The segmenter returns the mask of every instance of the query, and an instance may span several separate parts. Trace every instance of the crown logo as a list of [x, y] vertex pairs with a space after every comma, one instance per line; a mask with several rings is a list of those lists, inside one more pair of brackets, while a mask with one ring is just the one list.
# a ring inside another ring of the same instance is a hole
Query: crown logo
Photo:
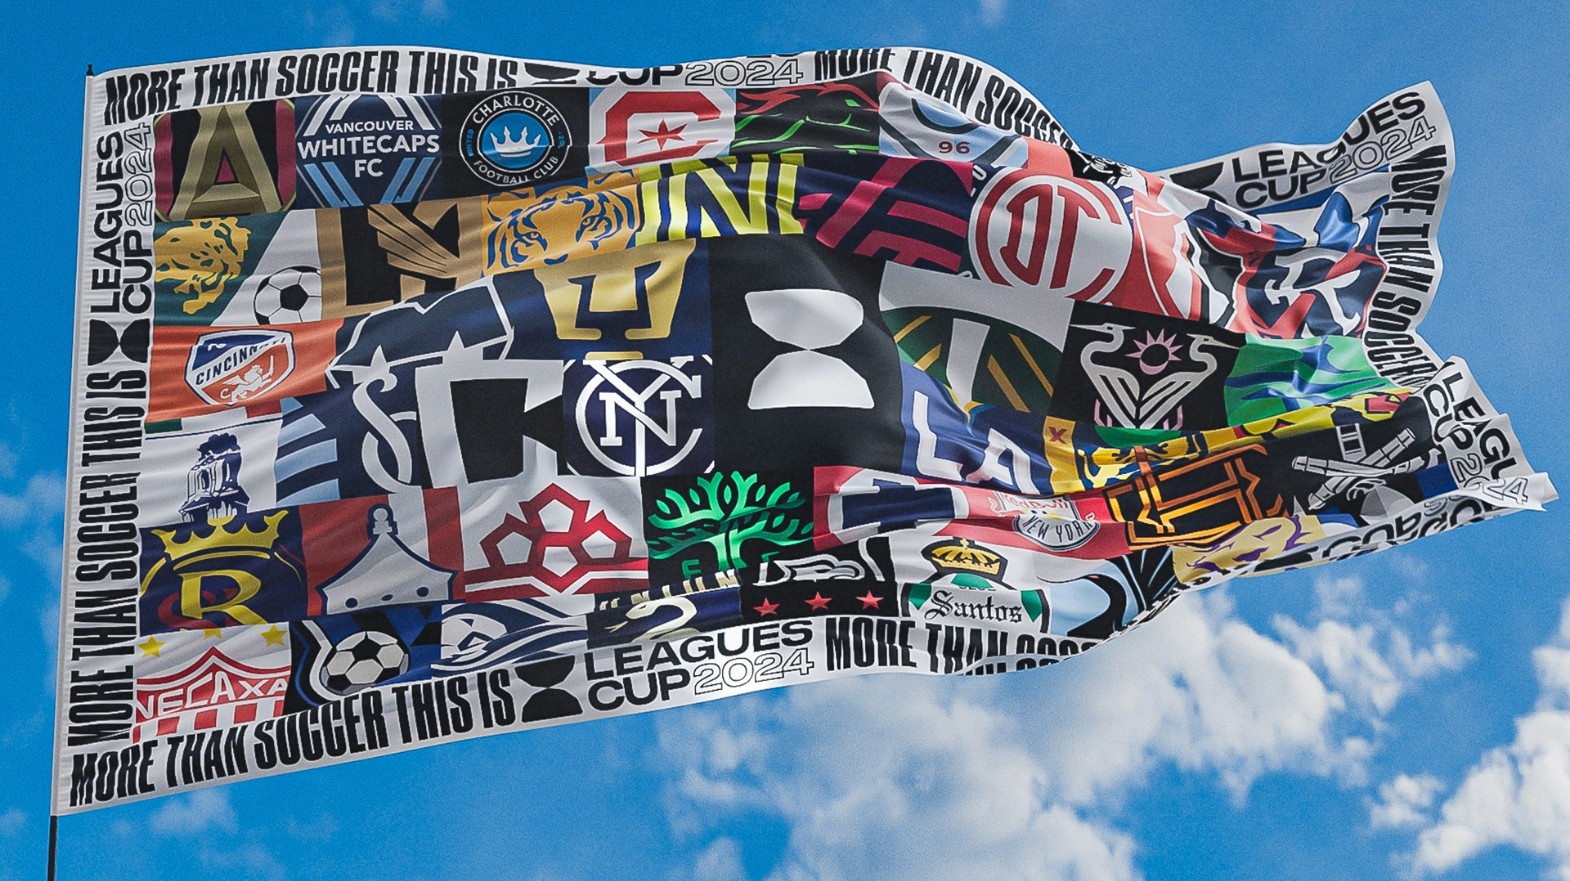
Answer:
[[261, 517], [262, 524], [255, 529], [246, 520], [236, 524], [233, 516], [213, 519], [205, 524], [198, 524], [190, 528], [186, 537], [180, 538], [183, 529], [151, 529], [152, 533], [160, 539], [170, 562], [176, 564], [183, 560], [215, 554], [231, 555], [270, 556], [279, 538], [280, 525], [289, 512], [282, 510]]
[[499, 140], [493, 132], [489, 136], [493, 152], [500, 156], [507, 157], [522, 157], [544, 146], [539, 134], [536, 134], [527, 141], [523, 141], [521, 137], [515, 138], [509, 128], [503, 126], [502, 131], [503, 138]]
[[949, 542], [940, 542], [925, 549], [924, 553], [940, 572], [955, 573], [975, 573], [992, 579], [1001, 575], [1006, 562], [1000, 554], [972, 544], [969, 539], [960, 538]]

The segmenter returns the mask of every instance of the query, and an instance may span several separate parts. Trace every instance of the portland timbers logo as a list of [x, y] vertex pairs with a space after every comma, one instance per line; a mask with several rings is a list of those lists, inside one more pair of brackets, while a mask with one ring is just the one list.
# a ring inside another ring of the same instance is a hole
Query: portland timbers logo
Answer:
[[502, 187], [514, 187], [532, 183], [551, 176], [562, 167], [571, 144], [571, 135], [562, 114], [547, 100], [531, 92], [511, 91], [492, 96], [480, 102], [465, 118], [461, 134], [460, 148], [463, 159], [476, 176], [490, 184]]

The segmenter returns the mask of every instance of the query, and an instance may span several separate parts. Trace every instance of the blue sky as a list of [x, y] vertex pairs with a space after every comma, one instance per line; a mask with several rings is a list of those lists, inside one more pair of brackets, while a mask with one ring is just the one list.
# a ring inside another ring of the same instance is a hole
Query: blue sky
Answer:
[[[61, 878], [508, 878], [878, 879], [883, 878], [1179, 879], [1570, 878], [1570, 650], [1569, 507], [1562, 504], [1320, 570], [1244, 581], [1186, 598], [1148, 626], [1067, 665], [982, 681], [872, 676], [653, 714], [496, 737], [73, 816], [61, 822]], [[1441, 234], [1447, 273], [1422, 331], [1439, 353], [1465, 356], [1498, 409], [1508, 412], [1537, 469], [1570, 475], [1563, 345], [1570, 167], [1570, 6], [1543, 2], [1482, 16], [1471, 3], [1258, 3], [1220, 15], [1221, 4], [1159, 3], [1122, 11], [1082, 0], [878, 0], [874, 2], [477, 4], [452, 0], [386, 0], [365, 4], [278, 0], [272, 4], [61, 5], [9, 19], [1, 41], [12, 122], [0, 128], [4, 154], [0, 248], [11, 282], [0, 296], [0, 366], [0, 641], [11, 655], [0, 733], [0, 879], [41, 877], [44, 862], [83, 70], [337, 43], [420, 44], [625, 67], [774, 51], [904, 44], [950, 49], [985, 59], [1035, 91], [1085, 149], [1145, 168], [1165, 168], [1264, 141], [1325, 142], [1378, 97], [1419, 80], [1434, 80], [1454, 126], [1460, 160]]]

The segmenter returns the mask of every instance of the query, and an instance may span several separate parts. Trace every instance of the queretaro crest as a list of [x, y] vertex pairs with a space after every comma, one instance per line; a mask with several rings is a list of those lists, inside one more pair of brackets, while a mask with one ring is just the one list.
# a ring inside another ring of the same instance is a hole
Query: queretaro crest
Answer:
[[219, 406], [235, 406], [276, 388], [292, 373], [295, 363], [292, 333], [284, 330], [236, 330], [209, 333], [200, 336], [190, 350], [185, 376], [188, 386], [205, 402]]

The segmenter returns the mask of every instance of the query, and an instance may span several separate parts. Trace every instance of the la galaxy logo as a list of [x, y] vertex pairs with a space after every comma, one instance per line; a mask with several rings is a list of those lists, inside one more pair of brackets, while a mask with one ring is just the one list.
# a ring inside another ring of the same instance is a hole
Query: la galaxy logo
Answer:
[[295, 362], [292, 334], [284, 330], [236, 330], [204, 334], [192, 345], [187, 363], [185, 378], [188, 386], [205, 402], [219, 406], [236, 406], [251, 398], [264, 394], [280, 385], [292, 372]]
[[564, 165], [571, 138], [566, 121], [554, 105], [532, 92], [512, 91], [495, 95], [479, 103], [465, 118], [461, 133], [460, 149], [462, 157], [472, 172], [483, 181], [500, 187], [513, 187], [529, 184], [550, 177]]

